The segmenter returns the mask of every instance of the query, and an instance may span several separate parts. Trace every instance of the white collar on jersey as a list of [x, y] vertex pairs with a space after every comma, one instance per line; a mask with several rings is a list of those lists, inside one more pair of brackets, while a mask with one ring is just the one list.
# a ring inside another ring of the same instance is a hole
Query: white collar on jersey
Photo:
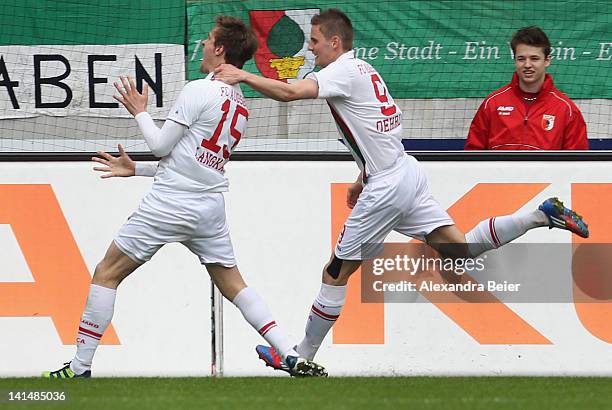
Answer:
[[345, 59], [352, 59], [356, 58], [355, 55], [355, 50], [353, 49], [344, 53], [338, 57], [336, 61], [342, 60]]
[[205, 78], [207, 80], [212, 80], [213, 76], [214, 76], [214, 72], [210, 72]]

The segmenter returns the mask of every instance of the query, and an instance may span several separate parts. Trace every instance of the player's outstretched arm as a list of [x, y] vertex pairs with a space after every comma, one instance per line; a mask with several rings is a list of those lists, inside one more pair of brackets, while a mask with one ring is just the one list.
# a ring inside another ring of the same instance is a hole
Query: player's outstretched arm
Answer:
[[114, 86], [121, 96], [114, 95], [113, 98], [122, 104], [134, 117], [139, 113], [147, 111], [148, 95], [148, 85], [145, 83], [143, 87], [143, 92], [141, 95], [138, 91], [134, 79], [129, 76], [126, 77], [120, 76], [121, 85], [115, 82]]
[[135, 163], [125, 152], [123, 147], [120, 143], [118, 146], [120, 156], [115, 157], [104, 151], [98, 151], [97, 156], [91, 157], [92, 161], [104, 166], [97, 166], [93, 168], [96, 171], [105, 173], [101, 175], [101, 178], [122, 177], [129, 177], [135, 175]]
[[[114, 83], [116, 89], [120, 95], [112, 97], [121, 103], [135, 118], [143, 134], [145, 140], [150, 150], [155, 156], [162, 157], [169, 154], [178, 141], [183, 135], [186, 127], [172, 121], [166, 121], [161, 130], [156, 126], [152, 118], [147, 112], [148, 94], [148, 85], [144, 83], [142, 95], [138, 92], [134, 78], [120, 76], [121, 85]], [[138, 171], [136, 175], [141, 175]]]
[[139, 176], [154, 176], [157, 170], [157, 163], [150, 163], [134, 162], [125, 151], [123, 146], [120, 143], [118, 146], [119, 156], [115, 157], [104, 151], [97, 151], [97, 157], [92, 157], [92, 161], [104, 165], [102, 166], [92, 168], [96, 171], [106, 173], [100, 176], [103, 178]]
[[279, 101], [291, 101], [303, 99], [315, 99], [318, 95], [318, 85], [316, 81], [307, 79], [297, 81], [289, 84], [284, 82], [259, 76], [237, 68], [230, 64], [223, 64], [215, 69], [215, 79], [219, 80], [231, 85], [242, 82], [247, 84], [257, 91], [269, 97]]

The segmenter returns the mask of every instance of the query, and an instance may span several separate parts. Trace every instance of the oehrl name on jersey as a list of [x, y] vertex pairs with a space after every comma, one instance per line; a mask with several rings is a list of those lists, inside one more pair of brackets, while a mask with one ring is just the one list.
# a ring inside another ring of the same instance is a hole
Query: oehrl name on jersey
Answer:
[[402, 118], [401, 113], [397, 113], [391, 117], [382, 119], [376, 122], [376, 127], [378, 132], [388, 132], [400, 126], [402, 122]]
[[221, 90], [221, 97], [226, 97], [231, 100], [242, 106], [247, 106], [246, 101], [243, 95], [232, 88], [230, 87], [221, 87], [220, 92]]

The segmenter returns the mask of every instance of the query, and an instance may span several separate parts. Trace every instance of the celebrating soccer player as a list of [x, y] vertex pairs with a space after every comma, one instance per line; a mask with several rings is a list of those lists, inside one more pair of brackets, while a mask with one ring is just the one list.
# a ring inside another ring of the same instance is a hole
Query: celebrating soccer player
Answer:
[[[329, 261], [324, 268], [321, 289], [313, 304], [307, 321], [304, 339], [295, 348], [301, 356], [313, 359], [325, 336], [338, 318], [345, 300], [347, 280], [365, 259], [370, 259], [382, 250], [384, 238], [393, 230], [426, 242], [442, 254], [451, 257], [473, 257], [507, 243], [536, 227], [555, 227], [569, 230], [583, 237], [588, 237], [588, 229], [580, 216], [568, 209], [556, 198], [547, 199], [538, 209], [528, 213], [503, 216], [482, 221], [465, 236], [454, 224], [452, 219], [433, 197], [429, 191], [424, 171], [416, 159], [405, 153], [402, 143], [401, 111], [394, 101], [381, 75], [368, 63], [357, 58], [352, 48], [353, 28], [350, 19], [338, 9], [329, 9], [313, 17], [309, 48], [315, 56], [315, 63], [322, 69], [290, 84], [249, 73], [228, 64], [222, 65], [215, 70], [215, 77], [230, 84], [243, 82], [260, 92], [276, 100], [285, 101], [321, 98], [326, 100], [345, 144], [351, 152], [361, 171], [356, 181], [348, 190], [347, 203], [352, 210]], [[288, 371], [272, 347], [258, 346], [257, 351], [266, 364], [276, 369]]]
[[248, 113], [240, 87], [213, 80], [213, 70], [224, 62], [240, 67], [252, 57], [257, 47], [256, 35], [243, 22], [232, 17], [223, 16], [216, 19], [216, 25], [203, 42], [203, 58], [200, 70], [209, 75], [205, 78], [187, 83], [160, 130], [146, 111], [148, 92], [146, 84], [142, 95], [131, 78], [121, 78], [121, 84], [114, 84], [120, 95], [115, 97], [135, 118], [151, 151], [162, 158], [158, 167], [136, 167], [120, 146], [120, 155], [117, 159], [103, 152], [97, 161], [106, 166], [96, 169], [109, 172], [104, 176], [156, 175], [152, 189], [142, 200], [138, 209], [120, 229], [103, 259], [96, 267], [85, 308], [78, 331], [76, 356], [60, 370], [45, 373], [43, 377], [54, 378], [90, 377], [93, 357], [100, 340], [113, 315], [117, 287], [130, 273], [149, 260], [164, 244], [178, 241], [197, 255], [221, 293], [239, 309], [245, 318], [280, 354], [279, 360], [291, 374], [299, 376], [327, 376], [323, 367], [298, 355], [286, 336], [277, 325], [265, 303], [256, 291], [246, 285], [237, 267], [226, 220], [223, 192], [228, 190], [228, 182], [224, 174], [224, 166], [245, 130]]

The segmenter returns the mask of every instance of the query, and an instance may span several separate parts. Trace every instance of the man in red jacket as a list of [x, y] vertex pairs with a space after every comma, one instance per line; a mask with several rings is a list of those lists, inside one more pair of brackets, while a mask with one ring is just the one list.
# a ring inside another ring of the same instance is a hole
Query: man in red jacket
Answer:
[[540, 28], [532, 26], [518, 30], [512, 38], [511, 43], [515, 64], [515, 71], [511, 83], [495, 91], [485, 99], [479, 108], [471, 124], [465, 148], [467, 150], [588, 150], [588, 142], [585, 122], [579, 109], [567, 96], [554, 87], [552, 77], [545, 72], [551, 61], [551, 45], [546, 35]]

